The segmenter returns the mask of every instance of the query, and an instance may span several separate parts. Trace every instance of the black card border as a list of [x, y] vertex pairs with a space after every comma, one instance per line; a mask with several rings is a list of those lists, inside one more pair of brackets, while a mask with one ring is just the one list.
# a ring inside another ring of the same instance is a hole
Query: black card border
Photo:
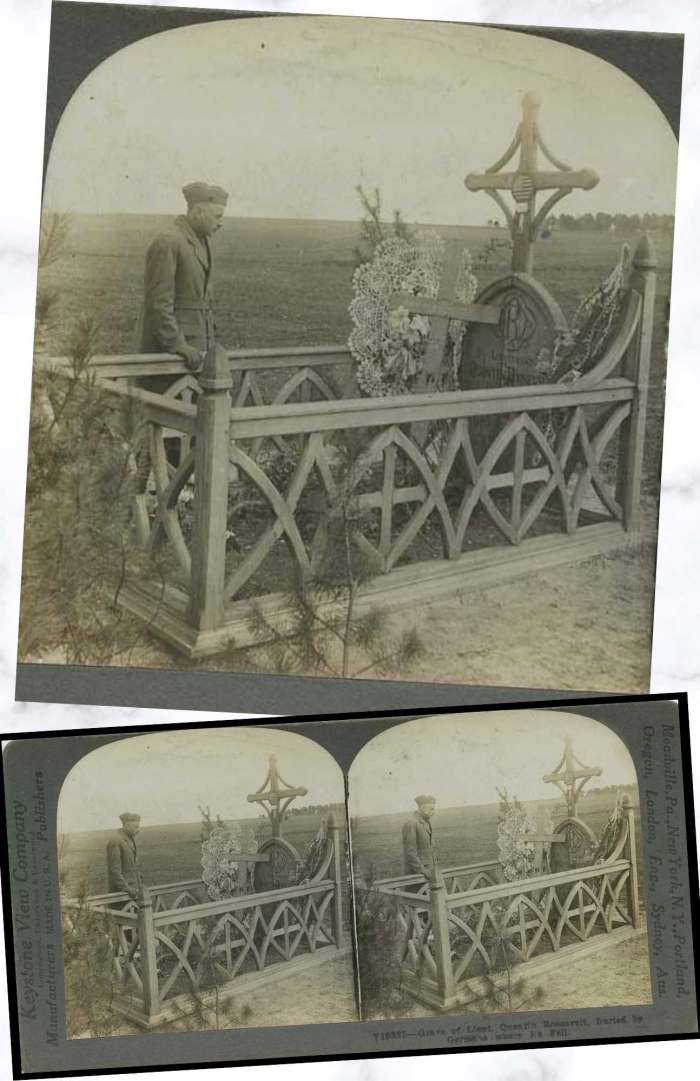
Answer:
[[[596, 1039], [544, 1041], [539, 1042], [422, 1049], [359, 1052], [227, 1061], [220, 1060], [96, 1068], [88, 1070], [73, 1069], [35, 1072], [21, 1070], [19, 1009], [14, 952], [14, 935], [9, 886], [9, 848], [6, 822], [3, 817], [0, 864], [10, 1020], [10, 1039], [13, 1079], [102, 1075], [265, 1065], [465, 1053], [613, 1044], [655, 1042], [700, 1038], [700, 1031], [643, 1036], [615, 1036]], [[540, 708], [553, 709], [573, 708], [578, 713], [583, 707], [672, 701], [677, 707], [687, 847], [687, 862], [692, 940], [695, 947], [692, 958], [696, 990], [700, 987], [700, 901], [691, 760], [690, 731], [687, 692], [549, 700], [539, 701], [462, 707], [461, 712], [467, 713]], [[79, 728], [55, 731], [0, 732], [0, 739], [14, 741], [36, 739], [145, 734], [150, 731], [169, 731], [242, 726], [296, 728], [309, 723], [350, 721], [396, 721], [455, 712], [455, 706], [426, 709], [373, 711], [361, 714], [347, 712], [318, 716], [258, 717], [207, 722], [180, 722], [149, 725]], [[3, 769], [0, 773], [0, 814], [4, 816], [6, 793]], [[375, 733], [364, 731], [349, 761]], [[328, 749], [315, 732], [316, 742]], [[695, 1009], [699, 1022], [698, 1001], [696, 996]]]

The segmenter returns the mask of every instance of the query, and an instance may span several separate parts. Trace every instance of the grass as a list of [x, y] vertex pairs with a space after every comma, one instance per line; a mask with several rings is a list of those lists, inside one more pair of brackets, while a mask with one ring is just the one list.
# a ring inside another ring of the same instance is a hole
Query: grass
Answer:
[[[201, 874], [201, 821], [182, 824], [150, 826], [142, 826], [138, 836], [139, 861], [146, 885], [157, 885], [199, 878]], [[87, 882], [89, 895], [107, 892], [106, 845], [118, 829], [116, 825], [114, 830], [89, 831], [72, 833], [61, 861], [65, 874], [65, 893], [69, 896], [79, 888], [82, 882]], [[317, 832], [321, 821], [321, 815], [311, 813], [293, 815], [284, 823], [284, 836], [302, 854]], [[250, 828], [263, 830], [266, 838], [270, 832], [267, 818], [259, 817], [232, 821], [227, 824], [238, 826], [244, 839]]]

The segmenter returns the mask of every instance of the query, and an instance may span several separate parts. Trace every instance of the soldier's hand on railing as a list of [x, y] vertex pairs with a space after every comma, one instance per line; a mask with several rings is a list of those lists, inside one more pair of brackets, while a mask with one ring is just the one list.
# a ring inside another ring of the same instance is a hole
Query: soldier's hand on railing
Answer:
[[197, 372], [202, 366], [205, 354], [193, 346], [185, 345], [178, 351], [183, 358], [190, 372]]

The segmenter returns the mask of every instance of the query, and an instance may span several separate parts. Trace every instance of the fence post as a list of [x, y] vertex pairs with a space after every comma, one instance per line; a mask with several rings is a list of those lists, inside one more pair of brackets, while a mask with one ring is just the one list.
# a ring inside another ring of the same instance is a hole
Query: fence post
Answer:
[[621, 449], [623, 523], [627, 531], [634, 532], [639, 530], [643, 457], [647, 411], [657, 272], [657, 257], [650, 235], [644, 232], [638, 243], [633, 258], [629, 287], [640, 293], [642, 304], [639, 326], [633, 346], [628, 351], [623, 374], [635, 384], [635, 394], [631, 404], [631, 412], [623, 428], [623, 438]]
[[226, 352], [216, 342], [207, 352], [199, 378], [201, 390], [197, 403], [197, 428], [195, 454], [195, 490], [189, 613], [189, 621], [197, 630], [211, 630], [222, 626], [224, 622], [225, 553], [228, 500], [230, 420], [232, 378]]
[[627, 884], [627, 901], [630, 918], [633, 927], [638, 928], [641, 922], [640, 911], [636, 840], [636, 827], [633, 808], [628, 794], [624, 794], [622, 800], [622, 807], [627, 826], [627, 837], [625, 847], [625, 858], [629, 861], [630, 869]]
[[138, 901], [138, 928], [141, 964], [141, 975], [143, 987], [144, 1012], [147, 1020], [151, 1020], [158, 1011], [159, 1007], [159, 995], [152, 899], [147, 887], [143, 885]]
[[328, 816], [327, 821], [328, 836], [333, 847], [333, 878], [335, 886], [333, 904], [333, 927], [336, 946], [339, 950], [344, 946], [345, 932], [343, 917], [343, 907], [342, 890], [344, 878], [342, 869], [340, 828], [337, 822], [335, 814], [331, 811]]
[[446, 903], [446, 886], [440, 867], [434, 863], [429, 882], [432, 925], [437, 973], [438, 994], [444, 1007], [450, 1005], [455, 995], [455, 987], [450, 948], [448, 915]]

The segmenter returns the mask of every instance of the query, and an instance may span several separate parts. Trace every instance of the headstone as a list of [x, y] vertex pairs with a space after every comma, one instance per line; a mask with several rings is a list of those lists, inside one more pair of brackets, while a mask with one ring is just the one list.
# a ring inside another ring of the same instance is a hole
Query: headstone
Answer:
[[549, 866], [552, 873], [569, 870], [590, 865], [594, 856], [596, 848], [596, 837], [592, 830], [581, 819], [566, 819], [555, 828], [556, 843], [551, 844], [549, 855]]
[[253, 879], [255, 893], [270, 890], [283, 888], [294, 884], [299, 870], [300, 862], [300, 856], [294, 847], [282, 837], [271, 837], [260, 846], [259, 852], [270, 857], [264, 862], [256, 862]]
[[555, 352], [562, 337], [567, 331], [566, 321], [559, 306], [540, 283], [528, 275], [514, 273], [497, 280], [484, 290], [478, 299], [478, 303], [496, 307], [501, 311], [496, 325], [473, 323], [468, 326], [463, 342], [460, 384], [463, 389], [482, 389], [542, 383], [550, 381]]

